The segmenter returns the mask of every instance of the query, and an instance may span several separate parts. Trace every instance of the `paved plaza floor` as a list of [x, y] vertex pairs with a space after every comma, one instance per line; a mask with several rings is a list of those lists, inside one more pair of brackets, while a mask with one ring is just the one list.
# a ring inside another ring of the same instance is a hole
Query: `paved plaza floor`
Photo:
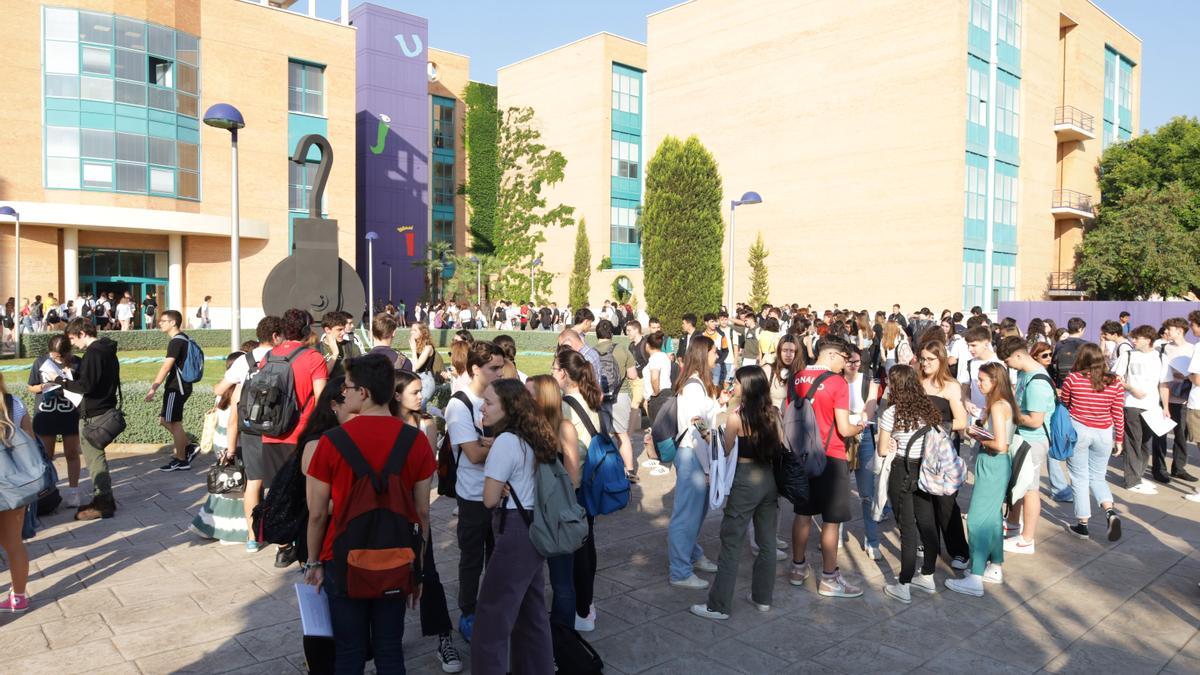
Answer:
[[[772, 610], [761, 614], [748, 603], [750, 554], [743, 556], [732, 618], [724, 623], [697, 618], [687, 608], [706, 599], [706, 592], [675, 589], [667, 584], [666, 537], [673, 483], [672, 476], [644, 477], [626, 511], [599, 519], [596, 529], [600, 570], [596, 585], [597, 629], [588, 636], [612, 673], [776, 673], [877, 672], [1016, 673], [1037, 671], [1095, 673], [1200, 672], [1200, 505], [1180, 499], [1187, 487], [1165, 486], [1157, 496], [1138, 496], [1114, 487], [1126, 534], [1119, 543], [1078, 540], [1064, 530], [1070, 505], [1045, 505], [1035, 556], [1010, 555], [1004, 566], [1005, 585], [987, 587], [987, 597], [978, 600], [943, 590], [931, 596], [915, 592], [910, 607], [885, 598], [880, 587], [898, 570], [898, 539], [893, 520], [884, 522], [884, 561], [872, 562], [861, 551], [861, 521], [851, 523], [841, 562], [843, 571], [866, 586], [865, 597], [849, 600], [819, 597], [813, 578], [801, 589], [787, 584], [787, 563], [779, 563]], [[77, 524], [61, 509], [31, 543], [31, 609], [23, 615], [0, 615], [0, 673], [287, 673], [304, 671], [293, 584], [301, 580], [297, 567], [275, 570], [271, 548], [249, 555], [243, 548], [199, 540], [185, 530], [205, 494], [203, 474], [212, 459], [201, 455], [192, 472], [156, 472], [165, 454], [115, 454], [112, 463], [119, 509], [114, 519]], [[457, 557], [451, 502], [439, 498], [432, 507], [437, 562], [456, 624]], [[410, 673], [441, 673], [433, 655], [436, 639], [421, 637], [415, 613], [410, 611], [404, 646]], [[720, 513], [709, 513], [700, 542], [715, 559]], [[940, 589], [950, 569], [941, 562], [935, 575]], [[790, 509], [779, 520], [782, 535], [790, 531]], [[814, 539], [808, 558], [819, 560]], [[470, 649], [454, 634], [466, 658]], [[968, 488], [959, 499], [965, 512]]]

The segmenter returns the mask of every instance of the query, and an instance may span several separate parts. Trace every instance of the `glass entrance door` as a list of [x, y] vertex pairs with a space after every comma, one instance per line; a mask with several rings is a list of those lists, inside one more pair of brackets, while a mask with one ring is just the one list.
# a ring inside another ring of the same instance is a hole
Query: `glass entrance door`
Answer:
[[[80, 292], [90, 292], [97, 298], [111, 293], [113, 309], [127, 292], [136, 307], [130, 326], [135, 329], [157, 329], [157, 317], [165, 307], [168, 283], [166, 277], [167, 251], [84, 248], [80, 250]], [[147, 314], [147, 308], [150, 304], [147, 293], [153, 301], [153, 314]]]

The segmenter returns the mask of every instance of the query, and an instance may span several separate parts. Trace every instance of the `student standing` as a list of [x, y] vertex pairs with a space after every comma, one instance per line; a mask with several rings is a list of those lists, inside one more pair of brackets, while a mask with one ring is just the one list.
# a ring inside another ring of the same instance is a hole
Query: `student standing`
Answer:
[[171, 460], [158, 470], [165, 472], [190, 470], [192, 460], [199, 449], [196, 444], [191, 443], [183, 427], [184, 408], [192, 392], [192, 384], [183, 380], [182, 370], [188, 357], [190, 339], [181, 330], [182, 316], [177, 310], [165, 310], [159, 318], [159, 329], [168, 336], [168, 345], [165, 359], [145, 397], [147, 403], [152, 401], [159, 387], [163, 387], [165, 392], [158, 422], [172, 435], [174, 443], [174, 454]]
[[729, 619], [739, 564], [748, 526], [752, 521], [758, 547], [753, 566], [750, 601], [759, 612], [770, 611], [775, 574], [775, 537], [778, 515], [778, 496], [771, 462], [782, 449], [779, 415], [770, 402], [769, 385], [761, 368], [752, 365], [740, 368], [735, 374], [733, 396], [741, 402], [739, 408], [728, 415], [724, 433], [724, 451], [727, 456], [737, 446], [738, 458], [720, 529], [721, 549], [716, 576], [709, 593], [707, 604], [692, 605], [691, 612], [700, 617], [720, 620]]
[[64, 502], [69, 507], [79, 507], [78, 487], [81, 471], [79, 429], [79, 411], [63, 394], [61, 386], [53, 382], [60, 376], [73, 380], [77, 378], [81, 360], [73, 354], [70, 342], [65, 335], [54, 335], [48, 342], [48, 353], [36, 359], [32, 365], [28, 381], [29, 391], [37, 396], [32, 428], [42, 443], [49, 461], [54, 460], [57, 437], [62, 436], [68, 476], [68, 487], [62, 490]]
[[984, 583], [1003, 583], [1002, 564], [1004, 559], [1002, 509], [1011, 473], [1010, 441], [1014, 432], [1013, 413], [1016, 408], [1007, 369], [1003, 364], [992, 362], [980, 367], [978, 387], [985, 395], [985, 406], [980, 425], [968, 427], [968, 434], [979, 442], [975, 466], [975, 481], [967, 517], [971, 567], [962, 579], [947, 579], [945, 583], [948, 590], [979, 597], [984, 595]]
[[1002, 339], [997, 353], [1007, 366], [1018, 371], [1015, 400], [1017, 404], [1014, 419], [1020, 439], [1029, 445], [1028, 453], [1018, 467], [1015, 455], [1013, 471], [1016, 475], [1011, 492], [1013, 506], [1007, 517], [1007, 530], [1020, 530], [1020, 534], [1005, 541], [1005, 551], [1010, 553], [1035, 554], [1035, 537], [1041, 510], [1040, 481], [1041, 468], [1048, 461], [1049, 439], [1046, 429], [1056, 405], [1055, 393], [1045, 369], [1030, 356], [1026, 342], [1018, 336], [1009, 336]]
[[[879, 455], [886, 459], [890, 448], [896, 448], [890, 471], [887, 489], [900, 531], [901, 545], [901, 568], [894, 584], [885, 585], [884, 590], [887, 595], [905, 604], [911, 603], [912, 587], [927, 593], [936, 593], [936, 585], [933, 575], [939, 551], [938, 535], [933, 498], [919, 487], [921, 466], [930, 432], [942, 424], [942, 415], [920, 384], [916, 373], [911, 367], [901, 364], [889, 369], [887, 392], [890, 405], [879, 415]], [[916, 574], [916, 558], [919, 546], [924, 548], [920, 574]]]
[[82, 453], [92, 482], [93, 496], [89, 502], [80, 506], [75, 516], [75, 520], [90, 520], [113, 517], [116, 509], [105, 451], [106, 447], [96, 447], [89, 439], [88, 432], [99, 423], [105, 414], [118, 407], [120, 366], [116, 353], [118, 345], [109, 338], [98, 338], [96, 326], [89, 320], [75, 317], [67, 325], [65, 333], [74, 349], [84, 351], [77, 379], [61, 383], [66, 390], [83, 396], [80, 408], [81, 421], [80, 432]]
[[[1117, 359], [1113, 370], [1121, 380], [1125, 389], [1125, 431], [1128, 441], [1124, 447], [1124, 487], [1140, 494], [1157, 494], [1157, 489], [1143, 477], [1149, 463], [1153, 433], [1142, 414], [1147, 413], [1169, 418], [1169, 409], [1159, 400], [1159, 384], [1163, 367], [1163, 357], [1152, 347], [1157, 334], [1151, 325], [1142, 325], [1132, 330], [1133, 349], [1124, 351]], [[1169, 483], [1169, 476], [1163, 475], [1153, 477], [1160, 482]]]
[[[29, 572], [29, 560], [28, 553], [22, 538], [27, 509], [31, 506], [36, 510], [36, 502], [30, 505], [4, 511], [0, 511], [0, 548], [3, 548], [10, 574], [11, 584], [8, 595], [0, 603], [0, 612], [18, 613], [28, 610], [29, 601], [26, 591]], [[0, 438], [7, 446], [19, 427], [19, 422], [10, 417], [6, 405], [0, 405]], [[14, 398], [14, 407], [20, 401]]]
[[[240, 490], [227, 494], [210, 494], [189, 525], [189, 531], [204, 539], [217, 540], [224, 544], [243, 544], [248, 538], [248, 530], [244, 515], [243, 498]], [[232, 465], [238, 455], [236, 425], [230, 434], [230, 419], [235, 421], [234, 397], [238, 389], [225, 389], [222, 395], [216, 396], [214, 407], [218, 418], [213, 439], [213, 451], [218, 465]], [[238, 351], [226, 356], [226, 370], [244, 357], [244, 351]]]
[[[943, 431], [952, 437], [955, 431], [964, 431], [967, 426], [967, 414], [962, 402], [962, 391], [957, 381], [950, 374], [945, 344], [938, 340], [929, 340], [921, 347], [919, 357], [920, 380], [924, 391], [941, 414]], [[963, 526], [961, 513], [956, 492], [951, 495], [932, 496], [939, 534], [950, 558], [953, 569], [962, 570], [968, 567], [969, 548]]]
[[1077, 522], [1067, 527], [1075, 536], [1085, 539], [1089, 537], [1088, 523], [1091, 513], [1090, 498], [1094, 497], [1106, 513], [1109, 541], [1117, 541], [1121, 535], [1121, 524], [1114, 508], [1114, 500], [1106, 479], [1109, 457], [1120, 452], [1125, 433], [1124, 388], [1117, 376], [1107, 370], [1102, 352], [1098, 346], [1087, 342], [1077, 352], [1072, 371], [1065, 379], [1061, 392], [1062, 402], [1068, 408], [1077, 439], [1072, 455], [1067, 461], [1072, 478], [1071, 485], [1074, 491], [1074, 511]]
[[[875, 482], [876, 474], [874, 470], [876, 449], [873, 428], [865, 425], [863, 430], [856, 439], [857, 447], [850, 466], [862, 506], [864, 532], [863, 549], [870, 560], [881, 560], [878, 524], [872, 514], [876, 486]], [[862, 372], [863, 352], [851, 345], [849, 350], [850, 356], [843, 374], [848, 384], [850, 407], [850, 421], [856, 424], [868, 424], [875, 419], [878, 405], [877, 393], [878, 383]], [[851, 441], [847, 449], [853, 446]]]
[[[1197, 478], [1186, 471], [1188, 457], [1187, 450], [1187, 432], [1186, 403], [1192, 386], [1187, 377], [1188, 367], [1196, 346], [1186, 340], [1188, 322], [1182, 318], [1170, 318], [1163, 324], [1163, 333], [1168, 341], [1158, 348], [1163, 358], [1164, 365], [1159, 387], [1161, 400], [1166, 401], [1171, 418], [1177, 425], [1173, 433], [1173, 457], [1169, 477], [1187, 482], [1196, 482]], [[1152, 472], [1156, 475], [1167, 475], [1166, 453], [1167, 445], [1165, 436], [1154, 438]]]
[[774, 356], [771, 361], [762, 367], [769, 380], [771, 400], [776, 409], [782, 412], [792, 380], [792, 376], [795, 369], [803, 369], [803, 364], [800, 360], [800, 348], [799, 341], [796, 336], [789, 334], [778, 337]]
[[529, 536], [529, 527], [536, 502], [535, 476], [537, 465], [555, 463], [558, 453], [558, 436], [547, 420], [538, 415], [534, 399], [517, 379], [494, 381], [484, 392], [483, 423], [495, 430], [496, 436], [487, 457], [484, 472], [483, 502], [488, 508], [494, 509], [493, 528], [497, 534], [493, 563], [489, 565], [480, 590], [477, 610], [478, 626], [472, 646], [472, 672], [482, 675], [502, 675], [510, 671], [532, 675], [552, 675], [555, 671], [550, 630], [544, 598], [543, 558], [534, 547]]
[[478, 341], [468, 346], [466, 367], [471, 379], [463, 391], [470, 405], [455, 397], [446, 405], [447, 434], [457, 456], [456, 483], [458, 513], [457, 540], [460, 553], [458, 602], [461, 612], [458, 629], [467, 642], [471, 642], [480, 577], [484, 566], [493, 553], [494, 542], [490, 511], [483, 502], [484, 464], [493, 441], [492, 435], [482, 422], [483, 393], [500, 375], [504, 366], [503, 352], [491, 342]]

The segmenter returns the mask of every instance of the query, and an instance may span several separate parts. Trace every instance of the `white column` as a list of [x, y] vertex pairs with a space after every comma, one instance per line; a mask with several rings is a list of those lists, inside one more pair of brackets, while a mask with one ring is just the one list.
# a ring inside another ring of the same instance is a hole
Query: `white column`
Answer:
[[64, 286], [62, 298], [67, 299], [73, 299], [79, 296], [79, 259], [78, 228], [64, 228], [63, 235], [62, 265]]
[[316, 16], [316, 8], [317, 0], [309, 0], [308, 7], [308, 16], [315, 18]]
[[349, 17], [349, 0], [341, 0], [341, 13], [340, 20], [343, 25], [349, 25], [350, 20]]
[[187, 316], [187, 312], [184, 306], [183, 287], [183, 273], [182, 234], [170, 234], [168, 244], [168, 268], [167, 309], [175, 309]]

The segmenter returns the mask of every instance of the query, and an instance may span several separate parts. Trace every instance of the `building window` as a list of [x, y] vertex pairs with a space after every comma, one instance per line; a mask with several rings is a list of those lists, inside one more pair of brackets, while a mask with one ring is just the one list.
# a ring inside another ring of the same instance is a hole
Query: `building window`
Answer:
[[454, 100], [435, 96], [433, 100], [433, 147], [437, 149], [454, 150]]
[[433, 187], [433, 205], [453, 208], [454, 204], [455, 188], [454, 163], [435, 156], [434, 160]]
[[980, 244], [986, 241], [987, 175], [987, 159], [983, 156], [968, 152], [966, 163], [964, 219], [965, 223], [964, 235], [967, 240]]
[[[309, 208], [309, 199], [315, 179], [318, 166], [317, 162], [306, 162], [301, 165], [288, 159], [289, 189], [289, 200], [288, 204], [289, 210], [307, 212]], [[321, 206], [322, 212], [324, 211], [324, 202]]]
[[997, 160], [995, 167], [993, 193], [993, 244], [1008, 247], [1016, 247], [1016, 228], [1018, 220], [1017, 200], [1018, 180], [1018, 167]]
[[613, 69], [612, 80], [612, 109], [633, 114], [640, 114], [640, 79], [625, 72], [623, 68], [618, 66]]
[[1015, 137], [1019, 137], [1019, 123], [1020, 95], [1019, 86], [1014, 78], [1012, 83], [1004, 81], [1008, 78], [1001, 77], [997, 82], [997, 109], [996, 132], [1005, 134]]
[[435, 215], [433, 222], [433, 243], [445, 243], [453, 245], [455, 241], [454, 222], [453, 218], [438, 217]]
[[612, 176], [617, 177], [635, 179], [639, 179], [640, 149], [640, 141], [637, 137], [626, 134], [614, 133], [612, 141]]
[[289, 83], [288, 101], [289, 111], [314, 115], [324, 115], [324, 67], [312, 64], [291, 60], [288, 65]]
[[627, 200], [613, 199], [611, 210], [611, 241], [615, 243], [640, 244], [640, 237], [638, 227], [639, 213], [640, 209], [637, 202]]
[[981, 30], [986, 32], [990, 30], [990, 22], [991, 0], [971, 0], [970, 16], [970, 20], [973, 25]]
[[173, 68], [174, 66], [173, 62], [165, 59], [153, 56], [148, 56], [148, 83], [161, 87], [170, 88], [174, 86]]
[[1021, 0], [993, 0], [998, 2], [997, 11], [997, 39], [1015, 48], [1019, 48], [1021, 43], [1020, 37], [1021, 25]]

